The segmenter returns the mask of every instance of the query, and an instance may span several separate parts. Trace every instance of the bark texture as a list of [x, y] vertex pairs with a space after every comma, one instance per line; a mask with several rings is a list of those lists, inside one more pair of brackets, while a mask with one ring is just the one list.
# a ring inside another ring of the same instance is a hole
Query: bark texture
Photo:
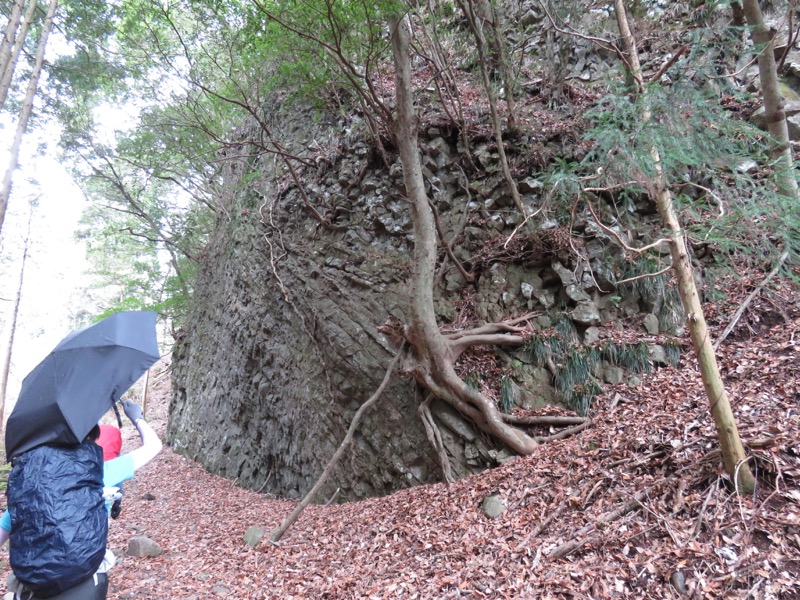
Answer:
[[[652, 180], [652, 190], [663, 224], [670, 237], [670, 246], [673, 269], [676, 275], [681, 299], [687, 315], [687, 321], [705, 390], [716, 427], [721, 451], [726, 470], [742, 492], [749, 493], [754, 490], [755, 480], [749, 467], [735, 420], [719, 369], [694, 278], [692, 266], [685, 240], [685, 235], [674, 207], [672, 196], [661, 168], [661, 162], [658, 148], [652, 145], [650, 153], [658, 174]], [[623, 0], [615, 0], [615, 10], [624, 49], [628, 57], [632, 77], [640, 94], [645, 90], [636, 43], [629, 27]], [[652, 115], [645, 110], [641, 118], [648, 121]]]
[[774, 52], [774, 34], [765, 24], [758, 0], [743, 0], [742, 7], [747, 23], [751, 29], [751, 36], [758, 52], [758, 65], [762, 96], [765, 113], [764, 118], [774, 143], [772, 156], [779, 171], [781, 191], [785, 196], [796, 197], [798, 189], [794, 171], [792, 153], [786, 116], [784, 109], [784, 100], [780, 91], [776, 62]]

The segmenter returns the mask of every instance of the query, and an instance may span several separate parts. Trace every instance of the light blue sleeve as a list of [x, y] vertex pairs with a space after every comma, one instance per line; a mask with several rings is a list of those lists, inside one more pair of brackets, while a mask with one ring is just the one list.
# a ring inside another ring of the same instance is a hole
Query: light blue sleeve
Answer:
[[103, 478], [103, 483], [105, 487], [115, 487], [134, 476], [134, 465], [132, 457], [127, 454], [105, 462], [103, 466], [104, 475]]
[[0, 527], [6, 531], [10, 532], [12, 526], [11, 519], [11, 515], [7, 509], [0, 518]]

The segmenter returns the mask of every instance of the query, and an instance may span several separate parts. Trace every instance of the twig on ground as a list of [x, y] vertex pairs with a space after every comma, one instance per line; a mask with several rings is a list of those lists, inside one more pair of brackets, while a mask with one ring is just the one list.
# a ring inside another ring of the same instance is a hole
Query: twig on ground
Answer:
[[573, 534], [572, 539], [556, 547], [546, 555], [551, 560], [562, 558], [566, 556], [592, 539], [585, 536], [597, 530], [600, 524], [604, 525], [614, 521], [631, 512], [641, 508], [641, 502], [647, 495], [648, 490], [642, 490], [636, 494], [632, 500], [616, 510], [605, 513], [591, 523], [582, 528]]
[[538, 436], [534, 437], [534, 441], [541, 443], [554, 441], [563, 439], [580, 432], [587, 428], [591, 425], [591, 421], [587, 419], [587, 421], [574, 427], [563, 430], [555, 434], [544, 436]]
[[504, 421], [510, 424], [525, 425], [559, 426], [574, 425], [579, 425], [587, 422], [589, 419], [585, 417], [555, 416], [542, 415], [522, 416], [507, 415], [503, 414]]
[[788, 252], [784, 252], [781, 256], [777, 264], [774, 268], [767, 276], [745, 300], [739, 308], [734, 314], [730, 322], [714, 345], [716, 351], [731, 332], [749, 305], [756, 296], [777, 273], [780, 269], [788, 256]]

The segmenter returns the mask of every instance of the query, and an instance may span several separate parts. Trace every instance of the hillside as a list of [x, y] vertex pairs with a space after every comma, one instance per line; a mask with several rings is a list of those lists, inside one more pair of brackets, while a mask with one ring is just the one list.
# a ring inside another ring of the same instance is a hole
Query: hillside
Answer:
[[[758, 297], [719, 353], [739, 423], [761, 482], [755, 497], [736, 498], [721, 468], [706, 400], [688, 353], [677, 368], [660, 368], [638, 386], [609, 386], [596, 401], [593, 426], [574, 437], [542, 446], [536, 454], [454, 483], [422, 486], [385, 497], [338, 505], [309, 507], [277, 546], [247, 547], [242, 538], [249, 525], [275, 527], [295, 503], [243, 490], [167, 449], [127, 487], [123, 515], [111, 525], [111, 545], [121, 557], [131, 535], [147, 534], [165, 550], [157, 558], [122, 558], [112, 575], [112, 599], [287, 598], [678, 598], [677, 584], [698, 598], [800, 598], [800, 339], [798, 295], [784, 288]], [[731, 284], [727, 303], [707, 307], [717, 335], [756, 280], [745, 278]], [[164, 432], [167, 396], [163, 384], [148, 410], [159, 431]], [[489, 519], [480, 508], [488, 495], [498, 495], [507, 508], [497, 519]]]

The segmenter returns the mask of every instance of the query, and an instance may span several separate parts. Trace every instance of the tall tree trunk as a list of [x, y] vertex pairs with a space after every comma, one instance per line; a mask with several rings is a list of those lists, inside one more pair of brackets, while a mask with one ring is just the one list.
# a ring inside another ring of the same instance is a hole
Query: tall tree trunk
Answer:
[[21, 302], [23, 284], [31, 233], [31, 224], [33, 216], [34, 208], [32, 203], [29, 215], [26, 234], [24, 239], [22, 260], [21, 262], [17, 293], [14, 302], [14, 306], [10, 323], [10, 330], [7, 350], [2, 372], [0, 375], [0, 433], [4, 432], [6, 397], [13, 349], [19, 309]]
[[48, 37], [52, 29], [54, 16], [58, 5], [58, 0], [50, 0], [49, 6], [40, 37], [36, 55], [34, 68], [28, 86], [25, 99], [20, 114], [14, 139], [11, 147], [9, 163], [0, 192], [0, 232], [3, 225], [13, 184], [13, 176], [19, 163], [19, 153], [23, 137], [26, 131], [33, 108], [34, 101], [38, 88], [38, 84], [41, 74]]
[[771, 153], [778, 169], [780, 192], [790, 197], [797, 197], [798, 187], [794, 175], [793, 160], [784, 105], [784, 100], [780, 92], [774, 49], [774, 36], [765, 24], [758, 0], [743, 0], [742, 7], [747, 22], [751, 29], [751, 37], [758, 52], [759, 75], [766, 122], [774, 144]]
[[[425, 190], [417, 138], [418, 123], [414, 110], [409, 58], [410, 36], [408, 18], [402, 18], [391, 22], [393, 52], [395, 65], [396, 118], [392, 127], [402, 166], [405, 188], [411, 208], [415, 242], [410, 291], [410, 322], [407, 338], [411, 345], [412, 365], [408, 369], [418, 382], [434, 394], [474, 420], [479, 427], [520, 454], [530, 454], [539, 444], [519, 429], [506, 423], [494, 403], [462, 381], [455, 371], [454, 364], [463, 348], [441, 334], [435, 315], [433, 296], [437, 250], [437, 237], [434, 216]], [[521, 337], [507, 343], [522, 343]]]
[[17, 32], [15, 41], [11, 50], [9, 59], [4, 61], [0, 73], [0, 108], [4, 107], [11, 85], [17, 62], [29, 30], [34, 18], [38, 3], [38, 0], [31, 0], [21, 25]]
[[14, 0], [9, 16], [0, 48], [0, 72], [5, 71], [8, 66], [12, 52], [12, 48], [17, 38], [17, 32], [25, 0]]
[[[652, 145], [650, 154], [656, 169], [656, 175], [652, 183], [653, 194], [664, 226], [670, 236], [672, 265], [677, 277], [678, 285], [703, 383], [710, 405], [710, 411], [714, 419], [723, 460], [726, 469], [740, 492], [751, 493], [755, 486], [755, 480], [749, 467], [729, 400], [719, 370], [693, 274], [693, 270], [681, 225], [674, 207], [672, 196], [663, 173], [658, 148]], [[629, 27], [623, 0], [615, 0], [615, 11], [624, 49], [626, 53], [637, 94], [644, 93], [644, 82], [635, 41]], [[652, 117], [646, 108], [641, 117], [646, 121]]]

